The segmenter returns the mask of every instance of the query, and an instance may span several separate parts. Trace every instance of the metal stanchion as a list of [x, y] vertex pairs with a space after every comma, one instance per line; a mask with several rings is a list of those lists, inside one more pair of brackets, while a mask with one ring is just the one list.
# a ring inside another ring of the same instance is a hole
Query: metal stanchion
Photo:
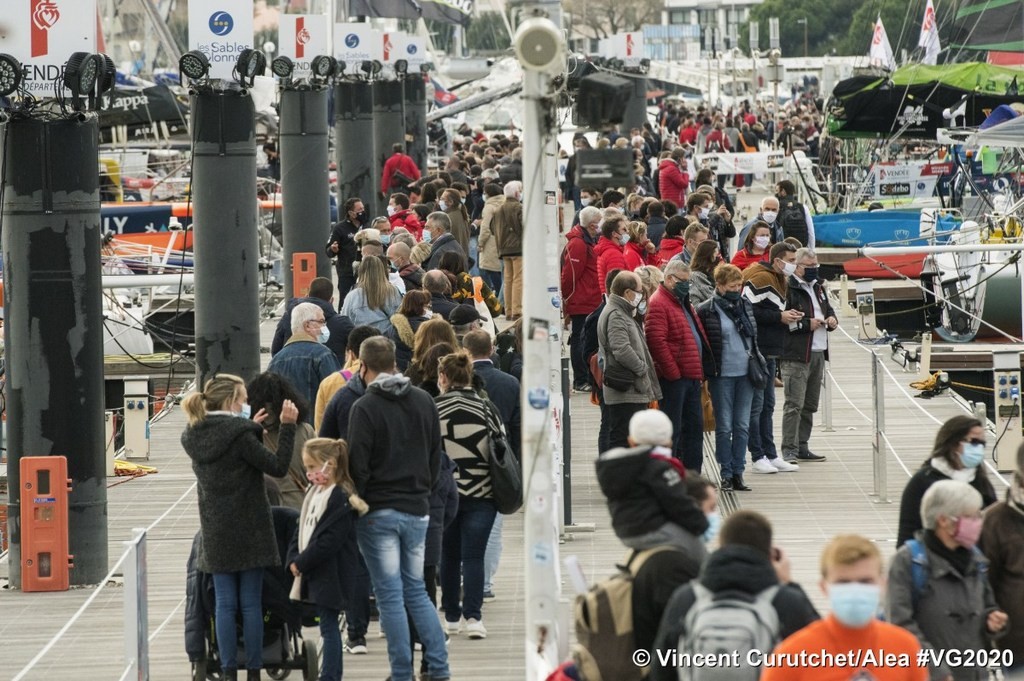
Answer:
[[123, 542], [129, 553], [124, 569], [124, 596], [125, 646], [126, 665], [130, 670], [129, 675], [123, 678], [149, 679], [148, 599], [147, 594], [147, 534], [145, 529], [133, 528], [131, 540]]
[[872, 350], [873, 422], [874, 426], [873, 445], [873, 475], [874, 491], [871, 496], [877, 497], [874, 501], [878, 503], [889, 503], [887, 487], [886, 446], [884, 438], [885, 426], [884, 403], [884, 377], [882, 363], [882, 359], [877, 350]]
[[825, 362], [825, 368], [823, 374], [823, 410], [824, 432], [834, 432], [832, 406], [832, 393], [830, 367], [830, 362]]
[[571, 413], [570, 404], [572, 395], [570, 381], [570, 365], [568, 357], [562, 357], [561, 362], [561, 381], [563, 401], [562, 426], [562, 447], [563, 451], [562, 464], [562, 486], [564, 527], [569, 527], [572, 523], [571, 462]]

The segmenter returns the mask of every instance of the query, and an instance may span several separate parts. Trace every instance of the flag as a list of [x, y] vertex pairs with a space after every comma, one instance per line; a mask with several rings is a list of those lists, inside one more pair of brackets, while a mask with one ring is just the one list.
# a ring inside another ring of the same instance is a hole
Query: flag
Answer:
[[458, 101], [458, 97], [449, 91], [435, 79], [431, 77], [430, 82], [434, 90], [434, 101], [436, 106], [440, 108], [454, 103]]
[[918, 46], [926, 49], [922, 63], [933, 65], [937, 63], [937, 57], [941, 49], [934, 7], [933, 0], [927, 0], [927, 3], [921, 29]]
[[894, 55], [879, 13], [875, 27], [872, 41], [869, 53], [870, 63], [872, 66], [884, 68], [890, 71], [895, 70], [896, 65]]

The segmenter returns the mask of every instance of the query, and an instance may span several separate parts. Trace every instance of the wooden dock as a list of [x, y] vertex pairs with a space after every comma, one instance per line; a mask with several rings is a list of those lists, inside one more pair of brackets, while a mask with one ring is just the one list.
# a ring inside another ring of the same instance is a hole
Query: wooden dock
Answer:
[[[826, 605], [818, 587], [818, 561], [822, 546], [836, 533], [857, 532], [876, 540], [887, 559], [894, 551], [900, 494], [909, 474], [927, 458], [938, 424], [965, 409], [950, 396], [918, 401], [907, 384], [915, 378], [890, 361], [885, 384], [886, 434], [895, 452], [886, 452], [889, 504], [872, 499], [871, 351], [838, 332], [832, 334], [832, 432], [824, 432], [820, 410], [811, 447], [828, 461], [802, 465], [800, 472], [745, 476], [753, 492], [729, 494], [726, 510], [738, 507], [760, 510], [772, 520], [777, 541], [791, 556], [794, 577], [822, 610]], [[198, 525], [193, 473], [178, 440], [185, 420], [179, 407], [152, 427], [152, 460], [160, 473], [136, 479], [117, 478], [109, 480], [110, 565], [118, 559], [133, 528], [149, 527], [149, 618], [151, 679], [186, 680], [191, 670], [184, 651], [183, 632], [186, 559]], [[520, 681], [525, 677], [522, 515], [508, 517], [504, 532], [504, 555], [493, 587], [498, 599], [483, 606], [488, 638], [482, 642], [455, 637], [449, 651], [454, 680]], [[81, 616], [21, 678], [32, 680], [71, 679], [118, 680], [124, 671], [123, 591], [117, 579], [100, 593]], [[574, 523], [593, 523], [595, 532], [569, 534], [561, 549], [562, 556], [576, 554], [589, 580], [605, 577], [625, 552], [610, 529], [606, 507], [593, 473], [599, 413], [582, 394], [572, 397], [572, 490]], [[5, 678], [14, 678], [48, 644], [95, 590], [90, 588], [50, 594], [31, 594], [0, 590], [0, 637], [5, 643]], [[344, 656], [345, 679], [382, 681], [388, 673], [384, 639], [375, 638], [374, 623], [367, 656]], [[776, 411], [776, 434], [780, 428], [782, 391]], [[262, 329], [265, 339], [272, 334], [271, 321]], [[706, 469], [713, 472], [713, 458], [708, 454]], [[852, 335], [857, 336], [852, 323], [843, 319]], [[1005, 485], [995, 481], [1001, 497]]]

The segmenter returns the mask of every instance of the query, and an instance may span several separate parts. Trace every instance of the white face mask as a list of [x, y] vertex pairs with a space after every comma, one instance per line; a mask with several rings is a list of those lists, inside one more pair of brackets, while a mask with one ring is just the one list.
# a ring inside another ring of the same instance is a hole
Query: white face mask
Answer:
[[754, 239], [755, 246], [761, 249], [764, 249], [768, 247], [770, 243], [770, 236], [756, 236]]
[[632, 300], [630, 301], [632, 306], [635, 308], [639, 307], [639, 306], [643, 299], [642, 295], [634, 291]]
[[630, 238], [628, 233], [624, 233], [619, 236], [619, 240], [620, 244], [624, 246], [625, 245], [629, 242]]
[[443, 211], [447, 211], [448, 206], [446, 202], [442, 200], [438, 202], [438, 206], [440, 211], [445, 212]]
[[397, 211], [396, 207], [392, 204], [387, 205], [387, 213], [389, 217], [394, 215]]
[[762, 211], [762, 216], [767, 223], [773, 223], [777, 217], [778, 213], [775, 211]]
[[700, 219], [705, 220], [710, 216], [711, 209], [707, 207], [703, 207], [700, 211]]
[[580, 200], [581, 205], [585, 207], [591, 205], [592, 201], [592, 199], [588, 197], [582, 197]]
[[787, 263], [789, 262], [783, 264], [783, 273], [787, 276], [791, 276], [795, 275], [796, 270], [797, 266], [795, 263]]

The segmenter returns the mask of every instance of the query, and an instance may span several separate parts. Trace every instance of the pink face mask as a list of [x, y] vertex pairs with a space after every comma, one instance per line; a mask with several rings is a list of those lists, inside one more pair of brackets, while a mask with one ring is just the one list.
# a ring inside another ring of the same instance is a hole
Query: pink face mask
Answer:
[[976, 545], [981, 534], [983, 521], [982, 517], [961, 517], [957, 521], [953, 538], [960, 546], [970, 549]]
[[325, 463], [319, 471], [307, 471], [306, 475], [308, 480], [314, 485], [323, 486], [329, 485], [330, 479], [326, 471], [327, 465], [326, 461]]

